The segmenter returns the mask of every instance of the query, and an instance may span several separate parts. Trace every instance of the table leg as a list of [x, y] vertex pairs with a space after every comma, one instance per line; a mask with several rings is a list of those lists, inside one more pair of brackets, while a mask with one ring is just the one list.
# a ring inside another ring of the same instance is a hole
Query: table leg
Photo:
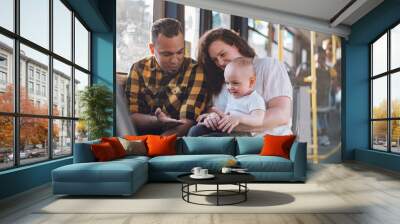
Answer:
[[184, 185], [182, 182], [181, 189], [182, 199], [184, 199]]
[[217, 184], [217, 206], [219, 206], [219, 184]]
[[187, 197], [187, 201], [190, 202], [189, 198], [190, 192], [190, 184], [188, 184], [187, 187], [187, 192], [188, 190]]
[[247, 191], [248, 193], [247, 185], [247, 181], [245, 184], [245, 201], [247, 201]]
[[197, 192], [198, 191], [197, 186], [197, 184], [195, 184], [195, 192]]

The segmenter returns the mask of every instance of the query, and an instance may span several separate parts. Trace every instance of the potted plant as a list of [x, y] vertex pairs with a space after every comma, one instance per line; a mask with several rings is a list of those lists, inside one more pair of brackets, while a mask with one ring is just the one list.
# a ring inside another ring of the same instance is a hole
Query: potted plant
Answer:
[[110, 136], [109, 132], [107, 130], [111, 127], [112, 123], [113, 94], [105, 85], [99, 84], [95, 84], [87, 87], [82, 91], [80, 92], [79, 105], [82, 111], [81, 114], [81, 120], [83, 120], [87, 128], [88, 132], [88, 136], [89, 140], [91, 140], [103, 137]]

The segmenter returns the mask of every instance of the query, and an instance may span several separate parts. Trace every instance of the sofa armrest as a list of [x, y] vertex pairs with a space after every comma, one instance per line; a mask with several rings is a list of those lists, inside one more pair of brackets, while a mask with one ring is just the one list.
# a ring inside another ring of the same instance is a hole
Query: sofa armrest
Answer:
[[303, 142], [297, 142], [297, 141], [293, 143], [293, 144], [290, 151], [290, 159], [293, 163], [294, 168], [293, 173], [293, 177], [295, 181], [304, 181], [306, 180], [307, 166], [307, 143]]
[[95, 140], [93, 141], [80, 143], [76, 143], [74, 144], [73, 163], [78, 163], [95, 162], [96, 160], [91, 150], [91, 145], [100, 143], [100, 141], [99, 140]]

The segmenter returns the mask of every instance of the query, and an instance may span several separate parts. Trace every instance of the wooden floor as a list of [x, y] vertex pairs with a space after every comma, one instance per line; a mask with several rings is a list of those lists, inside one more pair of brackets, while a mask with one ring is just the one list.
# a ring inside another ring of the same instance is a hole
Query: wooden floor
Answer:
[[312, 165], [308, 174], [308, 182], [316, 183], [333, 192], [350, 203], [354, 201], [361, 202], [368, 205], [363, 208], [361, 213], [351, 214], [247, 214], [150, 214], [34, 214], [35, 209], [53, 200], [49, 185], [40, 187], [31, 191], [13, 197], [0, 202], [0, 223], [26, 223], [30, 224], [71, 223], [78, 223], [133, 224], [168, 224], [218, 224], [222, 223], [235, 224], [241, 223], [252, 224], [266, 223], [270, 224], [277, 223], [302, 223], [306, 224], [321, 223], [377, 223], [381, 224], [400, 223], [400, 174], [391, 172], [357, 163], [345, 163], [341, 164], [334, 164]]

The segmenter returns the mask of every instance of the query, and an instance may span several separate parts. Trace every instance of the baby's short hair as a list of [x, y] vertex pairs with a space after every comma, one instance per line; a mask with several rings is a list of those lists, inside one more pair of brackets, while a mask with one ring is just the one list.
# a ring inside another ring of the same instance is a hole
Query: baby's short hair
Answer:
[[242, 68], [245, 68], [250, 69], [251, 72], [254, 76], [255, 72], [255, 69], [253, 63], [253, 59], [248, 57], [239, 57], [234, 59], [227, 65], [230, 66]]
[[253, 60], [252, 58], [244, 57], [239, 57], [234, 59], [229, 63], [235, 64], [233, 65], [246, 66], [253, 66]]

